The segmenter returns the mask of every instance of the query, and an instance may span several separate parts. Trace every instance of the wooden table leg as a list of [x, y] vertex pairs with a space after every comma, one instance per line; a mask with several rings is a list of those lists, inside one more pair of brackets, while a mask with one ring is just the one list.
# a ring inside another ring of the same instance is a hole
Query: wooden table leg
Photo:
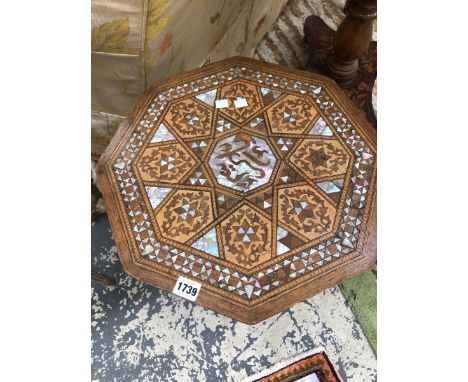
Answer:
[[355, 104], [364, 111], [369, 122], [377, 129], [377, 120], [372, 105], [372, 90], [377, 73], [377, 43], [371, 40], [373, 28], [373, 23], [377, 13], [376, 0], [348, 0], [345, 7], [346, 15], [336, 32], [326, 25], [319, 16], [310, 16], [306, 19], [304, 27], [304, 40], [309, 46], [311, 55], [305, 69], [324, 74], [334, 79], [345, 91]]
[[110, 276], [100, 273], [91, 271], [91, 280], [105, 286], [115, 286], [116, 284], [116, 280]]

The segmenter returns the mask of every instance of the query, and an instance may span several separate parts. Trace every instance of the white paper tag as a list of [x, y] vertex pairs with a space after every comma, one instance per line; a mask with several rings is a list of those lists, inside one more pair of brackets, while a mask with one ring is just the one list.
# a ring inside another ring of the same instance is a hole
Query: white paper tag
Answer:
[[227, 108], [229, 105], [229, 101], [230, 100], [226, 99], [215, 100], [215, 108]]
[[179, 276], [173, 289], [173, 293], [177, 295], [187, 299], [191, 301], [196, 301], [201, 288], [201, 284], [197, 282], [182, 276]]

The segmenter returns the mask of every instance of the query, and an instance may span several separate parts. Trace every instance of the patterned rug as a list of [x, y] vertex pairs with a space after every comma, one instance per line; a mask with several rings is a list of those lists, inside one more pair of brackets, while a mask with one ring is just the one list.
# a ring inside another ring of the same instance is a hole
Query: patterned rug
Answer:
[[288, 67], [301, 68], [305, 66], [309, 55], [306, 46], [303, 41], [303, 26], [306, 18], [310, 15], [318, 15], [331, 27], [335, 29], [344, 16], [342, 10], [344, 6], [345, 0], [329, 0], [325, 1], [315, 0], [290, 0], [278, 18], [257, 46], [254, 58], [264, 61], [275, 63]]
[[257, 376], [247, 378], [244, 382], [329, 382], [340, 382], [340, 380], [325, 352], [321, 352], [313, 355], [301, 355], [298, 360], [291, 360], [285, 366], [283, 363], [277, 364], [274, 368], [268, 369], [262, 372]]

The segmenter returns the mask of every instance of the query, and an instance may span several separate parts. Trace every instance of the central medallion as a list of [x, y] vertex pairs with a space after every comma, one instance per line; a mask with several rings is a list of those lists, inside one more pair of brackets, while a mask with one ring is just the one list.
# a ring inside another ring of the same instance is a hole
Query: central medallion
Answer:
[[218, 142], [210, 156], [209, 160], [209, 164], [219, 184], [241, 192], [247, 192], [269, 182], [271, 176], [276, 163], [276, 159], [267, 142], [263, 139], [256, 137], [244, 132], [241, 132], [223, 139]]

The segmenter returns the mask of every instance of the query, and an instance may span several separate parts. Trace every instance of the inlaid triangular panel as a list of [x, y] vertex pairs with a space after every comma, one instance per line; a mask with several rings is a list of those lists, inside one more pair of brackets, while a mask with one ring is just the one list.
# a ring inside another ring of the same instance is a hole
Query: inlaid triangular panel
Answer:
[[154, 210], [163, 200], [164, 200], [167, 195], [172, 189], [173, 188], [162, 187], [146, 186], [145, 189], [151, 205]]
[[197, 95], [196, 98], [209, 106], [214, 107], [215, 99], [216, 99], [217, 89], [212, 89], [214, 90], [211, 90], [202, 94]]
[[289, 184], [303, 181], [303, 177], [297, 172], [288, 165], [285, 163], [283, 163], [282, 166], [278, 172], [277, 177], [276, 175], [275, 185], [278, 185]]
[[192, 247], [216, 257], [219, 257], [218, 243], [217, 238], [216, 228], [214, 227], [209, 231], [201, 237], [194, 242], [191, 246]]
[[232, 208], [241, 201], [241, 197], [235, 197], [231, 195], [218, 190], [216, 193], [216, 203], [218, 208], [218, 212], [220, 215], [224, 213]]
[[167, 141], [175, 140], [175, 138], [172, 134], [163, 123], [161, 123], [150, 141], [150, 143], [156, 143], [160, 142]]
[[189, 142], [189, 146], [192, 151], [198, 158], [202, 159], [205, 155], [209, 146], [211, 139], [201, 139], [201, 140]]
[[217, 136], [221, 134], [231, 130], [234, 126], [234, 124], [222, 116], [218, 115], [216, 122], [215, 132], [215, 136]]
[[281, 93], [277, 91], [269, 89], [269, 88], [262, 87], [260, 88], [263, 100], [264, 105], [266, 106], [268, 105], [282, 95], [281, 94]]
[[309, 132], [309, 135], [334, 136], [332, 131], [323, 119], [324, 118], [320, 117], [318, 119]]
[[304, 241], [284, 228], [278, 225], [277, 228], [277, 234], [276, 238], [277, 242], [276, 247], [276, 255], [281, 255], [305, 243]]
[[344, 179], [336, 179], [336, 180], [320, 182], [316, 184], [337, 204], [341, 198], [341, 194], [344, 182]]
[[188, 185], [199, 186], [212, 186], [212, 184], [209, 177], [206, 175], [205, 170], [203, 167], [204, 166], [200, 166], [194, 170], [189, 176], [184, 183]]
[[262, 191], [249, 197], [248, 200], [261, 209], [271, 215], [272, 211], [273, 197], [272, 189], [266, 191]]
[[253, 131], [265, 134], [267, 133], [266, 125], [263, 116], [259, 116], [250, 121], [246, 127], [250, 128]]
[[286, 157], [293, 147], [298, 140], [297, 138], [283, 137], [274, 137], [272, 139], [275, 144], [277, 148], [278, 152], [282, 158]]

